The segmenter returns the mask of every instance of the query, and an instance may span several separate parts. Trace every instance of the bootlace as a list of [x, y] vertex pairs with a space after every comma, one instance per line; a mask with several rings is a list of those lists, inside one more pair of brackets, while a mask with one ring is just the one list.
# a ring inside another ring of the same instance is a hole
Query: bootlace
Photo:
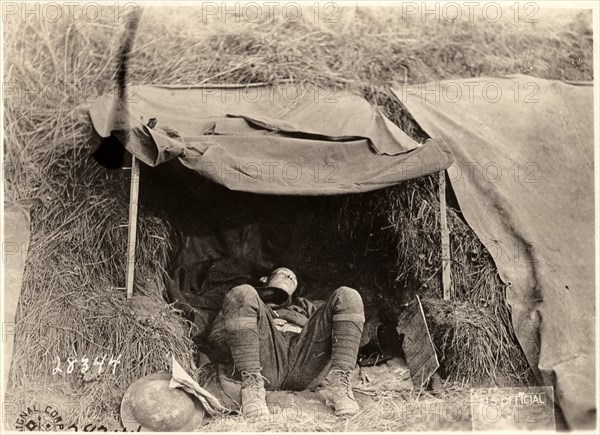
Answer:
[[264, 382], [267, 379], [259, 373], [243, 371], [242, 370], [241, 374], [244, 387], [248, 388], [251, 394], [258, 397], [261, 390], [264, 386]]
[[333, 369], [331, 373], [337, 375], [337, 378], [340, 385], [344, 390], [347, 395], [349, 396], [351, 391], [351, 371], [347, 370], [335, 369]]

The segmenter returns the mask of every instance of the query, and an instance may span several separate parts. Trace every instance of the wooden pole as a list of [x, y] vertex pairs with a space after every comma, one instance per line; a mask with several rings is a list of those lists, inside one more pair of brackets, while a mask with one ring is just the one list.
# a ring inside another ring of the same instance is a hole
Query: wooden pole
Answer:
[[447, 301], [451, 299], [451, 293], [452, 283], [451, 285], [450, 255], [449, 232], [447, 223], [446, 202], [446, 189], [445, 170], [439, 171], [439, 191], [440, 213], [441, 243], [442, 276], [443, 292], [443, 299]]
[[[117, 97], [113, 123], [112, 133], [116, 132], [118, 138], [126, 149], [132, 132], [127, 102], [127, 86], [128, 66], [137, 30], [141, 20], [142, 8], [136, 7], [128, 14], [122, 36], [122, 43], [119, 49], [117, 67], [115, 72]], [[133, 295], [137, 224], [139, 181], [139, 164], [132, 153], [131, 162], [131, 169], [128, 233], [126, 282], [125, 286], [127, 299], [131, 299]]]
[[139, 165], [136, 158], [132, 154], [130, 192], [129, 215], [128, 242], [127, 265], [126, 291], [127, 299], [131, 299], [133, 295], [134, 276], [135, 268], [135, 256], [136, 240], [137, 224], [138, 204], [139, 182]]

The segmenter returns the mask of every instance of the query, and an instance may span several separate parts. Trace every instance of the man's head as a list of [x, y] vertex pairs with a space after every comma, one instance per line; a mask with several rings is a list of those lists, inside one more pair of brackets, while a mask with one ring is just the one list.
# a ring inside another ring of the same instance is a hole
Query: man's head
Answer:
[[262, 277], [260, 281], [265, 284], [269, 287], [276, 287], [284, 290], [287, 294], [292, 295], [297, 288], [298, 284], [297, 278], [294, 272], [287, 268], [283, 267], [273, 270], [268, 277]]

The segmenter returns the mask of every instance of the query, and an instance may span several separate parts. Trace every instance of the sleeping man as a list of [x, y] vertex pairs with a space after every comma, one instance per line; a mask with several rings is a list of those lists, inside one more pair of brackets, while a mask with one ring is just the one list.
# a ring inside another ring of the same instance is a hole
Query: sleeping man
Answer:
[[302, 298], [297, 298], [292, 304], [292, 297], [298, 285], [296, 276], [289, 268], [279, 268], [260, 280], [264, 287], [255, 287], [245, 284], [234, 287], [225, 296], [221, 310], [214, 323], [209, 338], [211, 345], [227, 349], [242, 380], [241, 401], [243, 415], [250, 419], [269, 419], [269, 411], [265, 398], [265, 389], [274, 390], [278, 389], [300, 391], [305, 389], [330, 365], [329, 370], [325, 379], [326, 396], [338, 416], [350, 416], [360, 411], [351, 389], [351, 375], [355, 366], [364, 323], [364, 312], [362, 298], [356, 290], [348, 287], [338, 287], [320, 307]]

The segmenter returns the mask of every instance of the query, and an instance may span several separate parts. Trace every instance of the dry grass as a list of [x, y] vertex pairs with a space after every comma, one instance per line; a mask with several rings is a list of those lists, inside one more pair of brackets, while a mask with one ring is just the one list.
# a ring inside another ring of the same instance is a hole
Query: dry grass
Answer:
[[305, 397], [284, 396], [280, 393], [273, 395], [268, 394], [267, 400], [271, 413], [270, 419], [265, 422], [249, 423], [240, 417], [226, 417], [206, 420], [202, 430], [208, 432], [336, 432], [344, 431], [361, 432], [393, 432], [406, 431], [423, 432], [436, 430], [451, 431], [471, 431], [470, 390], [461, 384], [449, 382], [444, 385], [444, 391], [435, 393], [423, 391], [381, 392], [374, 396], [366, 396], [359, 393], [354, 394], [361, 407], [361, 412], [344, 420], [334, 416], [331, 408], [327, 407], [318, 393], [302, 393]]
[[[170, 307], [162, 301], [163, 283], [174, 239], [169, 223], [142, 206], [140, 210], [136, 292], [145, 302], [136, 307], [124, 302], [123, 290], [125, 263], [128, 173], [101, 169], [88, 158], [91, 151], [87, 121], [81, 108], [112, 86], [115, 56], [122, 24], [114, 20], [108, 7], [99, 22], [7, 22], [4, 26], [4, 82], [16, 85], [17, 94], [5, 94], [4, 152], [6, 181], [5, 192], [7, 200], [37, 199], [32, 210], [32, 236], [18, 316], [15, 356], [11, 380], [13, 396], [25, 402], [37, 395], [45, 384], [89, 406], [79, 416], [92, 415], [98, 421], [115, 419], [121, 394], [129, 383], [145, 374], [166, 368], [165, 352], [174, 351], [182, 365], [192, 371], [192, 344], [182, 332], [183, 325]], [[337, 23], [285, 22], [278, 13], [272, 22], [250, 23], [212, 20], [205, 24], [199, 10], [149, 9], [143, 17], [129, 75], [133, 83], [164, 83], [168, 84], [290, 82], [358, 91], [414, 137], [423, 140], [423, 133], [387, 90], [394, 81], [423, 82], [432, 80], [518, 73], [548, 78], [579, 80], [592, 78], [591, 14], [569, 15], [566, 24], [542, 22], [533, 26], [504, 20], [498, 23], [402, 22], [395, 11], [343, 8]], [[457, 284], [456, 311], [441, 315], [435, 301], [426, 303], [447, 376], [459, 380], [462, 374], [472, 380], [510, 369], [502, 365], [506, 355], [518, 366], [511, 374], [519, 378], [523, 369], [511, 328], [502, 286], [489, 256], [466, 225], [451, 211], [453, 276]], [[384, 278], [387, 288], [414, 288], [433, 297], [439, 291], [436, 180], [425, 179], [359, 199], [376, 201], [358, 208], [367, 219], [356, 227], [375, 224], [383, 238], [364, 238], [355, 232], [355, 245], [372, 254], [378, 249], [392, 272]], [[53, 358], [104, 353], [124, 353], [116, 376], [85, 383], [76, 376], [51, 377]], [[485, 319], [480, 322], [485, 327], [450, 333], [452, 326], [460, 323], [459, 310], [497, 316], [502, 325], [497, 330]], [[400, 430], [414, 426], [395, 425], [366, 414], [349, 427]], [[339, 424], [309, 427], [304, 423], [279, 427], [275, 430], [343, 430]], [[481, 340], [491, 339], [503, 353], [500, 361], [491, 359]], [[471, 352], [477, 353], [474, 364], [463, 359]]]
[[447, 379], [472, 385], [499, 385], [504, 386], [529, 385], [535, 380], [513, 332], [508, 305], [505, 300], [505, 285], [501, 280], [491, 257], [476, 235], [460, 216], [460, 212], [450, 206], [448, 210], [448, 221], [452, 264], [453, 302], [442, 301], [439, 208], [437, 174], [405, 183], [400, 186], [346, 199], [340, 215], [340, 236], [350, 238], [355, 246], [355, 263], [373, 263], [384, 267], [373, 267], [356, 287], [367, 289], [377, 282], [383, 306], [388, 307], [382, 314], [391, 319], [398, 315], [397, 301], [407, 301], [416, 293], [421, 295], [425, 312], [442, 367], [442, 373]]

